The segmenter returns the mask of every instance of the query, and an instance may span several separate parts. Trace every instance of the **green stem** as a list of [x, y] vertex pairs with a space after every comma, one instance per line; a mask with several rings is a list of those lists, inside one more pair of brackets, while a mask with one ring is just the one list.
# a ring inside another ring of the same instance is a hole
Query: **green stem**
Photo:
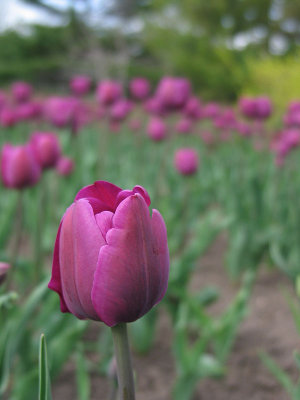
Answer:
[[13, 270], [15, 269], [18, 259], [21, 245], [23, 225], [23, 208], [24, 194], [22, 189], [18, 193], [17, 205], [16, 209], [15, 222], [15, 230], [16, 234], [14, 244], [12, 249], [11, 262], [11, 267], [8, 274], [7, 284], [6, 284], [8, 289], [11, 288], [12, 278], [13, 274]]
[[129, 347], [127, 331], [127, 325], [122, 323], [117, 325], [112, 328], [112, 334], [114, 343], [116, 359], [117, 359], [117, 367], [118, 381], [120, 400], [135, 400], [135, 395], [133, 373], [131, 361], [131, 357]]
[[38, 191], [37, 217], [36, 226], [35, 250], [35, 271], [34, 271], [36, 283], [39, 282], [41, 274], [43, 262], [43, 239], [44, 229], [43, 229], [46, 218], [47, 208], [47, 183], [45, 175], [41, 180], [41, 184]]

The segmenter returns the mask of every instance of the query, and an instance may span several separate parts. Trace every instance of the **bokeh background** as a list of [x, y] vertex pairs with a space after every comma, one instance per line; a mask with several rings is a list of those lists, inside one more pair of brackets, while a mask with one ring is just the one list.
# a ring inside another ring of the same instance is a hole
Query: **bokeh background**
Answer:
[[44, 88], [55, 85], [60, 89], [72, 72], [84, 72], [96, 79], [109, 75], [124, 80], [137, 75], [145, 76], [155, 84], [163, 74], [183, 75], [192, 80], [195, 89], [207, 100], [217, 98], [225, 102], [234, 101], [241, 94], [263, 94], [271, 95], [275, 103], [281, 106], [287, 101], [298, 96], [300, 82], [297, 78], [299, 65], [299, 34], [300, 5], [297, 0], [219, 0], [208, 2], [196, 0], [176, 1], [167, 0], [151, 1], [77, 0], [73, 1], [57, 0], [1, 0], [0, 81], [8, 83], [17, 78], [32, 81]]

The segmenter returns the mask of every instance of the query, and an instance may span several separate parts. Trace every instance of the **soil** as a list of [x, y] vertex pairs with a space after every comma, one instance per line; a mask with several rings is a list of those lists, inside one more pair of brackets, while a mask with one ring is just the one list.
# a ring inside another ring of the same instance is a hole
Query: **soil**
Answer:
[[[293, 351], [300, 348], [300, 342], [286, 298], [286, 294], [292, 294], [292, 286], [290, 281], [278, 271], [273, 269], [262, 269], [256, 282], [249, 309], [249, 314], [242, 324], [227, 365], [228, 371], [225, 377], [221, 379], [209, 379], [203, 380], [199, 383], [193, 400], [286, 400], [290, 398], [262, 363], [258, 353], [261, 349], [267, 353], [293, 378], [297, 379], [297, 370], [293, 361]], [[137, 372], [137, 400], [171, 400], [171, 390], [175, 377], [175, 369], [171, 350], [172, 334], [170, 321], [166, 313], [162, 312], [159, 321], [155, 345], [149, 354], [145, 356], [134, 355], [134, 367]], [[226, 236], [220, 236], [200, 261], [191, 286], [192, 291], [210, 285], [218, 286], [221, 292], [220, 301], [211, 308], [212, 313], [219, 313], [236, 293], [237, 285], [230, 282], [225, 271], [223, 259], [226, 246]], [[60, 377], [53, 383], [53, 400], [73, 400], [77, 398], [74, 365], [70, 362], [66, 366]], [[91, 400], [108, 399], [109, 395], [107, 380], [97, 374], [92, 374], [92, 381]]]

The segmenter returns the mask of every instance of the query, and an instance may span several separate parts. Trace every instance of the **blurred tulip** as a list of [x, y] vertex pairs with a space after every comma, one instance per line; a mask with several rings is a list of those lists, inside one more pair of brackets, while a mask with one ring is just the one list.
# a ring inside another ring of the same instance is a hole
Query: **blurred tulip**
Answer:
[[161, 141], [166, 138], [167, 134], [167, 130], [166, 126], [164, 122], [161, 118], [157, 117], [152, 117], [149, 122], [147, 128], [147, 133], [150, 138], [155, 141]]
[[33, 149], [35, 155], [42, 169], [50, 168], [55, 166], [59, 158], [61, 153], [61, 149], [58, 138], [54, 133], [44, 132], [37, 132], [31, 135], [30, 143]]
[[148, 96], [150, 92], [150, 84], [148, 80], [144, 78], [137, 77], [137, 78], [132, 79], [129, 86], [130, 92], [133, 97], [138, 100], [145, 100]]
[[5, 105], [7, 101], [5, 91], [4, 93], [1, 89], [0, 92], [0, 112]]
[[1, 154], [1, 176], [4, 186], [11, 188], [22, 189], [28, 186], [34, 185], [38, 181], [40, 177], [41, 171], [40, 167], [35, 157], [31, 145], [15, 146], [15, 147], [9, 144], [5, 144], [2, 149]]
[[187, 118], [182, 118], [184, 119], [179, 120], [176, 125], [175, 128], [176, 132], [183, 134], [186, 134], [191, 133], [193, 124], [191, 120]]
[[70, 312], [80, 319], [100, 320], [110, 327], [123, 322], [131, 322], [141, 317], [163, 298], [167, 288], [169, 268], [169, 258], [166, 229], [163, 219], [158, 211], [154, 209], [151, 217], [149, 211], [150, 199], [148, 193], [139, 185], [130, 190], [123, 190], [109, 182], [99, 181], [93, 185], [86, 187], [79, 191], [73, 204], [68, 208], [63, 217], [58, 232], [55, 245], [51, 280], [48, 287], [60, 295], [62, 312]]
[[2, 284], [6, 277], [7, 272], [8, 272], [11, 267], [11, 265], [7, 263], [1, 262], [0, 263], [0, 285]]
[[191, 92], [191, 88], [190, 83], [187, 79], [183, 78], [173, 77], [165, 77], [161, 79], [158, 85], [156, 93], [156, 97], [158, 97], [162, 103], [164, 107], [170, 110], [177, 109], [184, 107], [190, 96]]
[[70, 88], [73, 94], [78, 96], [82, 96], [86, 94], [90, 91], [91, 85], [91, 78], [85, 75], [77, 75], [72, 78], [70, 82]]
[[107, 105], [105, 106], [110, 105], [120, 98], [122, 95], [122, 87], [120, 83], [115, 81], [105, 80], [98, 85], [96, 92], [96, 97], [100, 104]]
[[1, 111], [0, 109], [0, 125], [4, 127], [11, 127], [15, 125], [16, 124], [18, 120], [16, 112], [12, 109], [5, 106]]
[[189, 118], [193, 119], [197, 119], [201, 118], [202, 114], [201, 109], [201, 103], [199, 99], [195, 97], [191, 97], [187, 102], [184, 109], [184, 114]]
[[120, 99], [115, 102], [111, 107], [109, 114], [111, 120], [118, 121], [122, 121], [127, 117], [129, 113], [132, 109], [132, 105], [130, 101], [126, 99]]
[[198, 168], [198, 163], [199, 163], [197, 151], [192, 148], [183, 148], [178, 150], [177, 150], [174, 157], [174, 165], [178, 172], [183, 175], [191, 175], [195, 174]]
[[269, 98], [265, 96], [261, 96], [261, 97], [254, 98], [250, 97], [242, 97], [239, 101], [239, 108], [241, 113], [246, 117], [252, 119], [265, 119], [269, 117], [271, 115], [272, 111], [272, 106], [271, 102]]
[[73, 160], [67, 157], [60, 157], [56, 165], [56, 170], [59, 175], [64, 176], [68, 176], [73, 172], [74, 168], [74, 164]]
[[32, 87], [32, 86], [25, 82], [19, 81], [20, 82], [15, 82], [12, 86], [12, 93], [14, 100], [18, 103], [20, 103], [28, 101], [32, 95], [33, 90]]

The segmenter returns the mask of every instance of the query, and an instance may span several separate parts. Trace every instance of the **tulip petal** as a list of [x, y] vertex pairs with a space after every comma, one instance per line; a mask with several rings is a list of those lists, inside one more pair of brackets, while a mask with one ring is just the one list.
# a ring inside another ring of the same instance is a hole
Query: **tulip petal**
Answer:
[[82, 199], [75, 202], [75, 208], [73, 216], [73, 238], [75, 257], [75, 281], [80, 302], [84, 310], [89, 316], [89, 318], [97, 320], [99, 319], [93, 307], [91, 296], [92, 287], [100, 249], [106, 243], [97, 224], [92, 208], [88, 201]]
[[76, 286], [75, 269], [75, 254], [73, 232], [73, 216], [75, 208], [75, 202], [67, 209], [62, 222], [59, 240], [59, 260], [61, 284], [63, 298], [69, 311], [79, 318], [82, 319], [86, 318], [87, 316], [80, 302]]
[[60, 235], [62, 222], [61, 221], [58, 231], [55, 243], [53, 259], [52, 270], [52, 274], [51, 279], [48, 285], [48, 288], [58, 293], [60, 297], [60, 307], [62, 312], [70, 312], [65, 302], [62, 291], [61, 280], [60, 268], [59, 261], [59, 249]]
[[[163, 237], [165, 228], [161, 226], [161, 220], [155, 215], [153, 223], [150, 217], [149, 210], [143, 197], [139, 194], [134, 194], [120, 203], [113, 218], [113, 228], [109, 230], [106, 236], [107, 245], [100, 249], [99, 257], [92, 290], [92, 302], [101, 320], [109, 326], [122, 322], [131, 322], [139, 318], [151, 309], [162, 297], [165, 291], [167, 283], [167, 266], [161, 264], [168, 258], [160, 252], [167, 249], [165, 242], [167, 238]], [[157, 245], [157, 240], [153, 234], [158, 234], [163, 243], [162, 247]]]
[[[78, 200], [84, 198], [94, 198], [101, 201], [106, 205], [106, 209], [113, 211], [115, 210], [115, 206], [116, 200], [118, 194], [122, 189], [108, 182], [104, 181], [97, 181], [92, 185], [86, 186], [77, 193], [75, 200]], [[104, 209], [99, 211], [97, 212], [104, 211]]]
[[100, 229], [103, 238], [105, 238], [108, 231], [109, 230], [113, 227], [112, 226], [113, 213], [109, 211], [103, 211], [95, 216], [97, 224]]

